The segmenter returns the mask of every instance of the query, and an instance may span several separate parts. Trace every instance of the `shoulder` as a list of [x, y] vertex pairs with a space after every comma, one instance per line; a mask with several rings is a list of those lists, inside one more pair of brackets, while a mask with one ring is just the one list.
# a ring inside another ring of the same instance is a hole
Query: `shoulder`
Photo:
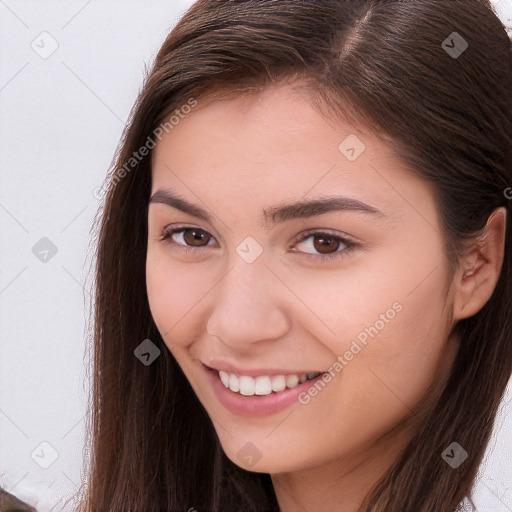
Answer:
[[19, 499], [14, 495], [1, 488], [0, 489], [0, 511], [5, 512], [34, 512], [37, 510]]

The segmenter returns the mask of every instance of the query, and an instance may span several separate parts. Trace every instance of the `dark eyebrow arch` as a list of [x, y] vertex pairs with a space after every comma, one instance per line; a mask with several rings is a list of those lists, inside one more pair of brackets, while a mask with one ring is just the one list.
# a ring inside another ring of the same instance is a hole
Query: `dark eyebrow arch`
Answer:
[[[262, 220], [264, 225], [281, 223], [300, 218], [306, 218], [336, 211], [357, 211], [372, 214], [377, 216], [386, 217], [383, 213], [376, 208], [361, 201], [353, 198], [342, 196], [326, 196], [308, 200], [302, 200], [292, 203], [277, 205], [263, 211]], [[208, 211], [197, 205], [192, 204], [185, 200], [169, 189], [159, 189], [151, 197], [149, 203], [162, 203], [206, 221], [212, 223], [214, 217]]]

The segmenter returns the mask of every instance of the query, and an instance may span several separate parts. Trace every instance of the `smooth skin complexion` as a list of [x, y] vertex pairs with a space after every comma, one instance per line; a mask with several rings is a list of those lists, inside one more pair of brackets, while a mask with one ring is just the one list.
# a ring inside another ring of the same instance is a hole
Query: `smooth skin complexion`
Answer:
[[[491, 295], [501, 270], [506, 217], [503, 207], [492, 214], [478, 245], [471, 246], [455, 272], [451, 272], [443, 248], [443, 238], [432, 187], [405, 167], [396, 154], [375, 135], [321, 115], [291, 84], [282, 84], [253, 95], [200, 104], [157, 144], [153, 154], [151, 195], [166, 189], [211, 214], [209, 221], [161, 202], [150, 201], [148, 212], [147, 292], [154, 321], [213, 423], [225, 453], [235, 463], [252, 471], [271, 473], [281, 512], [301, 510], [354, 511], [372, 486], [392, 462], [410, 434], [404, 430], [384, 440], [378, 440], [422, 401], [431, 382], [444, 383], [459, 342], [451, 333], [457, 321], [479, 312]], [[297, 401], [276, 413], [252, 417], [234, 413], [219, 402], [205, 368], [212, 360], [230, 363], [241, 370], [266, 369], [279, 373], [325, 372], [349, 349], [352, 341], [398, 301], [402, 308], [307, 406]], [[381, 213], [347, 209], [275, 223], [262, 223], [263, 212], [282, 205], [339, 195], [363, 202]], [[253, 263], [247, 263], [235, 250], [248, 237], [254, 238], [264, 251]], [[357, 160], [351, 162], [338, 147], [352, 133], [366, 145]], [[245, 467], [237, 453], [249, 442], [262, 454], [252, 468]], [[164, 240], [165, 230], [184, 228]], [[328, 239], [326, 233], [355, 244]]]

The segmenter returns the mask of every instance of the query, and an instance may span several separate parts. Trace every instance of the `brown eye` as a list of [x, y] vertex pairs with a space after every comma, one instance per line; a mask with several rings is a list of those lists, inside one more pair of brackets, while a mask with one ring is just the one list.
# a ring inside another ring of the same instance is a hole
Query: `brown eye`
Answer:
[[206, 246], [212, 237], [208, 232], [198, 228], [174, 228], [174, 229], [166, 229], [161, 237], [161, 239], [183, 247], [201, 247]]
[[340, 240], [333, 236], [316, 235], [312, 237], [318, 240], [318, 243], [313, 242], [313, 246], [315, 250], [316, 250], [322, 254], [330, 254], [332, 250], [332, 252], [336, 252], [341, 244]]
[[358, 244], [344, 237], [332, 234], [321, 232], [311, 232], [301, 235], [297, 242], [306, 246], [306, 248], [314, 252], [309, 252], [306, 250], [297, 251], [306, 255], [304, 256], [314, 259], [323, 260], [327, 260], [330, 258], [341, 258], [356, 248]]
[[189, 245], [194, 246], [201, 246], [204, 241], [208, 242], [210, 235], [204, 231], [196, 229], [185, 229], [184, 232], [183, 238], [185, 242]]
[[[303, 234], [295, 243], [306, 245], [309, 250], [302, 250], [296, 251], [311, 259], [326, 260], [342, 257], [358, 247], [358, 243], [344, 237], [324, 232], [316, 232]], [[198, 228], [174, 227], [176, 228], [165, 228], [159, 239], [184, 251], [188, 254], [212, 244], [208, 243], [214, 240], [211, 234], [202, 229]]]

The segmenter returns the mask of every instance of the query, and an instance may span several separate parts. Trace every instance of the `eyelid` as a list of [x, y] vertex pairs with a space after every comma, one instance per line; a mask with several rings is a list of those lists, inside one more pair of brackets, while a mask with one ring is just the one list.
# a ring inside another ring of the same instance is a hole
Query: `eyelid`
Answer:
[[322, 254], [318, 254], [306, 253], [302, 251], [293, 250], [292, 252], [302, 254], [309, 259], [322, 261], [327, 263], [329, 261], [339, 261], [349, 253], [354, 250], [359, 248], [363, 245], [350, 236], [343, 233], [341, 234], [338, 232], [333, 233], [331, 229], [313, 228], [299, 234], [293, 241], [294, 244], [303, 242], [313, 235], [327, 235], [327, 238], [331, 238], [340, 242], [345, 246], [342, 250], [338, 250], [332, 253]]
[[341, 232], [327, 228], [314, 228], [302, 232], [298, 235], [297, 235], [293, 241], [294, 243], [302, 241], [308, 237], [314, 234], [320, 235], [321, 234], [332, 236], [334, 238], [339, 238], [347, 242], [353, 243], [355, 244], [359, 243], [355, 238], [343, 232]]
[[172, 235], [184, 231], [191, 230], [195, 230], [203, 232], [210, 236], [213, 240], [215, 238], [210, 232], [202, 228], [196, 226], [178, 225], [174, 226], [168, 225], [162, 229], [161, 233], [158, 238], [159, 240], [185, 250], [189, 252], [193, 251], [197, 249], [201, 249], [209, 246], [210, 245], [196, 247], [192, 246], [184, 246], [176, 243], [171, 240]]
[[[326, 254], [315, 254], [294, 250], [292, 252], [304, 255], [305, 258], [327, 261], [327, 260], [340, 259], [353, 250], [363, 245], [353, 237], [344, 233], [338, 234], [339, 232], [326, 228], [313, 228], [302, 232], [294, 238], [292, 243], [295, 244], [302, 242], [313, 235], [325, 235], [341, 242], [346, 247], [340, 251]], [[160, 236], [159, 240], [172, 245], [183, 251], [187, 254], [194, 253], [199, 250], [209, 247], [209, 245], [199, 246], [185, 246], [176, 243], [171, 240], [172, 235], [178, 232], [190, 230], [198, 230], [208, 235], [215, 240], [215, 237], [207, 230], [196, 226], [178, 225], [172, 226], [172, 224], [164, 227]]]

